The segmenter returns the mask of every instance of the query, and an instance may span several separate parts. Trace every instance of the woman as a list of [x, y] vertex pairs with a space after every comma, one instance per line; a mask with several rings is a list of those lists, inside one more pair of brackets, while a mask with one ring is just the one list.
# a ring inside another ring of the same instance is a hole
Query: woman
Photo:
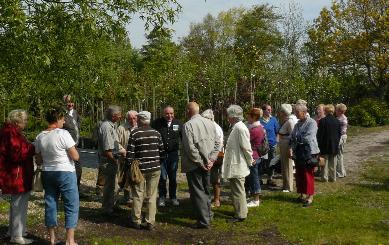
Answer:
[[18, 244], [29, 244], [33, 242], [31, 239], [24, 238], [23, 235], [26, 234], [26, 224], [29, 195], [32, 188], [32, 182], [34, 171], [33, 159], [34, 151], [34, 146], [24, 137], [23, 132], [27, 124], [27, 115], [26, 111], [18, 109], [10, 112], [6, 121], [0, 131], [0, 188], [3, 194], [10, 194], [11, 196], [9, 216], [9, 227], [8, 231], [11, 238], [10, 242]]
[[295, 107], [296, 115], [299, 120], [292, 132], [290, 143], [291, 150], [290, 154], [295, 161], [296, 173], [296, 183], [297, 191], [300, 195], [299, 200], [304, 203], [303, 207], [308, 207], [312, 205], [314, 193], [314, 164], [312, 163], [318, 162], [318, 158], [319, 150], [316, 137], [317, 129], [317, 125], [314, 119], [307, 116], [307, 106], [298, 103]]
[[232, 203], [235, 211], [234, 218], [229, 221], [234, 222], [241, 222], [246, 219], [248, 211], [247, 206], [246, 195], [244, 187], [245, 179], [250, 173], [249, 167], [254, 163], [250, 141], [250, 136], [249, 131], [245, 124], [242, 122], [243, 118], [243, 111], [241, 107], [237, 105], [231, 105], [227, 110], [228, 120], [232, 127], [232, 129], [227, 141], [222, 169], [222, 177], [229, 180], [230, 183]]
[[324, 104], [320, 104], [316, 107], [316, 111], [315, 120], [317, 124], [318, 125], [319, 125], [319, 121], [323, 118], [325, 117], [324, 108], [325, 105]]
[[283, 192], [293, 192], [293, 160], [289, 158], [289, 143], [291, 134], [295, 125], [295, 120], [291, 116], [292, 110], [292, 106], [289, 104], [282, 104], [279, 113], [279, 117], [281, 122], [281, 126], [279, 130], [279, 148], [280, 152], [281, 168], [283, 183]]
[[249, 189], [252, 199], [247, 205], [247, 207], [256, 207], [260, 205], [260, 200], [261, 188], [259, 179], [260, 177], [260, 168], [262, 157], [258, 149], [264, 142], [265, 135], [265, 130], [259, 122], [259, 118], [262, 117], [263, 111], [259, 108], [254, 108], [250, 110], [247, 118], [248, 120], [248, 126], [250, 134], [250, 140], [251, 148], [253, 152], [252, 156], [255, 161], [251, 167], [250, 165], [250, 174], [248, 177], [248, 182]]
[[79, 197], [77, 183], [77, 179], [74, 162], [79, 160], [79, 155], [75, 147], [75, 143], [68, 131], [62, 129], [64, 122], [65, 111], [56, 108], [49, 110], [46, 114], [46, 120], [48, 123], [48, 128], [40, 133], [37, 137], [35, 144], [37, 156], [37, 162], [43, 164], [42, 173], [42, 181], [45, 192], [45, 223], [49, 232], [51, 245], [56, 243], [55, 232], [55, 228], [57, 225], [57, 211], [58, 199], [61, 194], [64, 205], [65, 215], [66, 241], [66, 245], [75, 245], [74, 236], [74, 232], [78, 222], [79, 206]]
[[346, 115], [345, 117], [345, 113], [347, 109], [346, 105], [342, 103], [336, 105], [335, 110], [336, 116], [340, 123], [341, 129], [341, 136], [339, 144], [339, 152], [336, 157], [337, 164], [336, 165], [337, 177], [341, 178], [346, 177], [346, 171], [344, 165], [343, 159], [344, 145], [346, 144], [347, 138], [347, 133], [348, 121]]

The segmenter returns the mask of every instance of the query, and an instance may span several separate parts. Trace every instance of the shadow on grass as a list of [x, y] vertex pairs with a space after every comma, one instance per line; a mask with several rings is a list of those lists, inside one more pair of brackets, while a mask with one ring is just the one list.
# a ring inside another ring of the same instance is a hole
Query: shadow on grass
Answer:
[[[0, 225], [0, 244], [13, 244], [15, 243], [10, 243], [10, 237], [7, 237], [8, 226]], [[26, 237], [26, 238], [34, 240], [33, 245], [35, 244], [38, 245], [46, 245], [50, 244], [49, 242], [43, 239], [32, 234], [28, 233]]]
[[384, 178], [386, 179], [381, 180], [378, 182], [375, 181], [371, 182], [361, 183], [352, 183], [348, 185], [359, 187], [368, 189], [371, 191], [377, 191], [375, 192], [384, 191], [389, 192], [389, 178]]

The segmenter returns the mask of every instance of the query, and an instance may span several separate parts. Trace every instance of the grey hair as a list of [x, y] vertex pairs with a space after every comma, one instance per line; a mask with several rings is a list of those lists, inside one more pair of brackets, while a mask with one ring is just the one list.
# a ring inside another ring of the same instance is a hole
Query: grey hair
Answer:
[[122, 111], [121, 107], [119, 106], [114, 105], [110, 105], [107, 109], [105, 113], [105, 115], [106, 119], [111, 120], [115, 114], [121, 113]]
[[244, 119], [243, 116], [243, 109], [238, 105], [230, 105], [227, 109], [227, 113], [228, 117], [237, 119], [238, 121], [242, 121]]
[[308, 110], [306, 105], [302, 104], [296, 104], [294, 108], [295, 108], [295, 111], [300, 111], [307, 112], [307, 110]]
[[212, 121], [214, 121], [214, 115], [212, 109], [208, 109], [204, 111], [201, 115], [203, 117], [208, 119]]
[[7, 119], [7, 122], [10, 123], [16, 124], [17, 123], [22, 123], [26, 118], [27, 120], [27, 112], [24, 110], [20, 109], [16, 109], [9, 112]]
[[138, 116], [138, 123], [142, 125], [150, 125], [151, 121], [150, 119], [146, 119], [140, 118]]
[[128, 118], [131, 114], [136, 115], [138, 114], [138, 112], [134, 110], [131, 110], [126, 113], [126, 118]]

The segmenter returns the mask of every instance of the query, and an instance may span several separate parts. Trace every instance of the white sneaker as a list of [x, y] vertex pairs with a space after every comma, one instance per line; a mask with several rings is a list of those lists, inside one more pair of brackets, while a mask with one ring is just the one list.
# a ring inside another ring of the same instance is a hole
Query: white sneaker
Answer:
[[283, 192], [285, 193], [289, 193], [290, 191], [286, 189], [284, 189]]
[[33, 243], [33, 240], [22, 237], [12, 237], [10, 241], [10, 243], [21, 244], [29, 244]]
[[173, 206], [179, 206], [179, 201], [176, 199], [171, 199], [171, 202]]
[[166, 206], [165, 199], [166, 198], [160, 197], [158, 201], [158, 206], [161, 207], [165, 207]]
[[253, 207], [258, 207], [260, 205], [260, 201], [251, 200], [248, 204], [247, 202], [247, 206], [248, 208]]

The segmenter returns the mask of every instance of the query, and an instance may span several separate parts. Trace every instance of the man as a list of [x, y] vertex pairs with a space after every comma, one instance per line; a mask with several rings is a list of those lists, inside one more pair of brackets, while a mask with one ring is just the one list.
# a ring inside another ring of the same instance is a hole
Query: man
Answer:
[[141, 213], [144, 200], [146, 204], [146, 213], [145, 217], [146, 225], [143, 227], [148, 230], [153, 230], [155, 223], [156, 207], [157, 189], [160, 176], [160, 157], [164, 155], [164, 148], [160, 133], [150, 127], [151, 114], [147, 111], [143, 111], [138, 113], [138, 127], [132, 131], [128, 144], [127, 153], [127, 163], [130, 164], [135, 160], [140, 160], [139, 168], [144, 178], [140, 183], [131, 185], [131, 188], [133, 196], [133, 207], [131, 213], [132, 222], [131, 225], [133, 228], [140, 229], [141, 227], [142, 218]]
[[115, 123], [121, 119], [121, 108], [113, 105], [109, 106], [106, 112], [105, 119], [101, 125], [98, 131], [98, 149], [100, 157], [100, 164], [104, 178], [103, 199], [102, 206], [104, 214], [112, 214], [115, 202], [115, 195], [117, 184], [117, 180], [116, 178], [118, 166], [118, 159], [120, 155], [125, 156], [126, 152], [124, 148], [120, 145], [116, 129]]
[[265, 128], [268, 141], [269, 145], [269, 150], [267, 159], [264, 160], [265, 166], [267, 170], [268, 179], [267, 180], [267, 184], [271, 186], [275, 186], [275, 182], [273, 180], [274, 171], [274, 167], [269, 165], [271, 161], [274, 157], [277, 144], [277, 135], [279, 128], [278, 120], [274, 117], [271, 115], [272, 109], [270, 105], [266, 104], [265, 103], [262, 107], [263, 113], [263, 117], [260, 118], [260, 122], [263, 127]]
[[182, 171], [186, 174], [189, 188], [190, 196], [195, 213], [197, 221], [192, 227], [198, 229], [205, 228], [209, 228], [211, 219], [211, 214], [209, 194], [209, 184], [210, 170], [217, 159], [221, 142], [217, 136], [216, 129], [212, 121], [203, 117], [199, 113], [199, 105], [194, 102], [187, 103], [186, 110], [187, 116], [190, 120], [184, 124], [183, 129], [182, 148], [183, 152], [182, 159]]
[[[130, 133], [136, 128], [137, 128], [137, 112], [133, 110], [126, 112], [126, 122], [122, 125], [121, 125], [117, 128], [117, 132], [119, 140], [120, 145], [124, 147], [124, 149], [127, 149], [129, 137], [130, 137]], [[119, 179], [119, 185], [121, 189], [122, 187], [124, 194], [124, 202], [128, 204], [130, 204], [130, 198], [131, 198], [129, 186], [125, 186], [126, 180], [126, 172], [129, 170], [127, 166], [126, 162], [124, 158], [120, 158], [119, 161], [119, 173], [118, 171]]]
[[182, 125], [180, 121], [174, 118], [174, 110], [171, 106], [167, 106], [164, 110], [164, 116], [158, 119], [153, 122], [152, 127], [156, 130], [161, 134], [164, 146], [166, 157], [161, 164], [161, 174], [158, 187], [159, 191], [159, 197], [158, 206], [163, 207], [167, 204], [165, 202], [167, 194], [167, 190], [166, 186], [167, 178], [169, 178], [169, 195], [171, 202], [173, 206], [179, 206], [179, 202], [176, 195], [177, 184], [176, 177], [177, 175], [179, 142], [182, 136]]
[[[67, 113], [65, 116], [65, 123], [64, 121], [63, 129], [67, 130], [69, 132], [76, 144], [76, 146], [78, 145], [80, 137], [80, 130], [79, 132], [80, 124], [80, 118], [78, 113], [74, 108], [74, 104], [72, 100], [71, 95], [65, 95], [63, 98], [66, 108]], [[80, 183], [82, 172], [82, 167], [80, 162], [79, 161], [75, 161], [75, 166], [77, 178], [77, 183], [79, 192], [80, 194]]]

